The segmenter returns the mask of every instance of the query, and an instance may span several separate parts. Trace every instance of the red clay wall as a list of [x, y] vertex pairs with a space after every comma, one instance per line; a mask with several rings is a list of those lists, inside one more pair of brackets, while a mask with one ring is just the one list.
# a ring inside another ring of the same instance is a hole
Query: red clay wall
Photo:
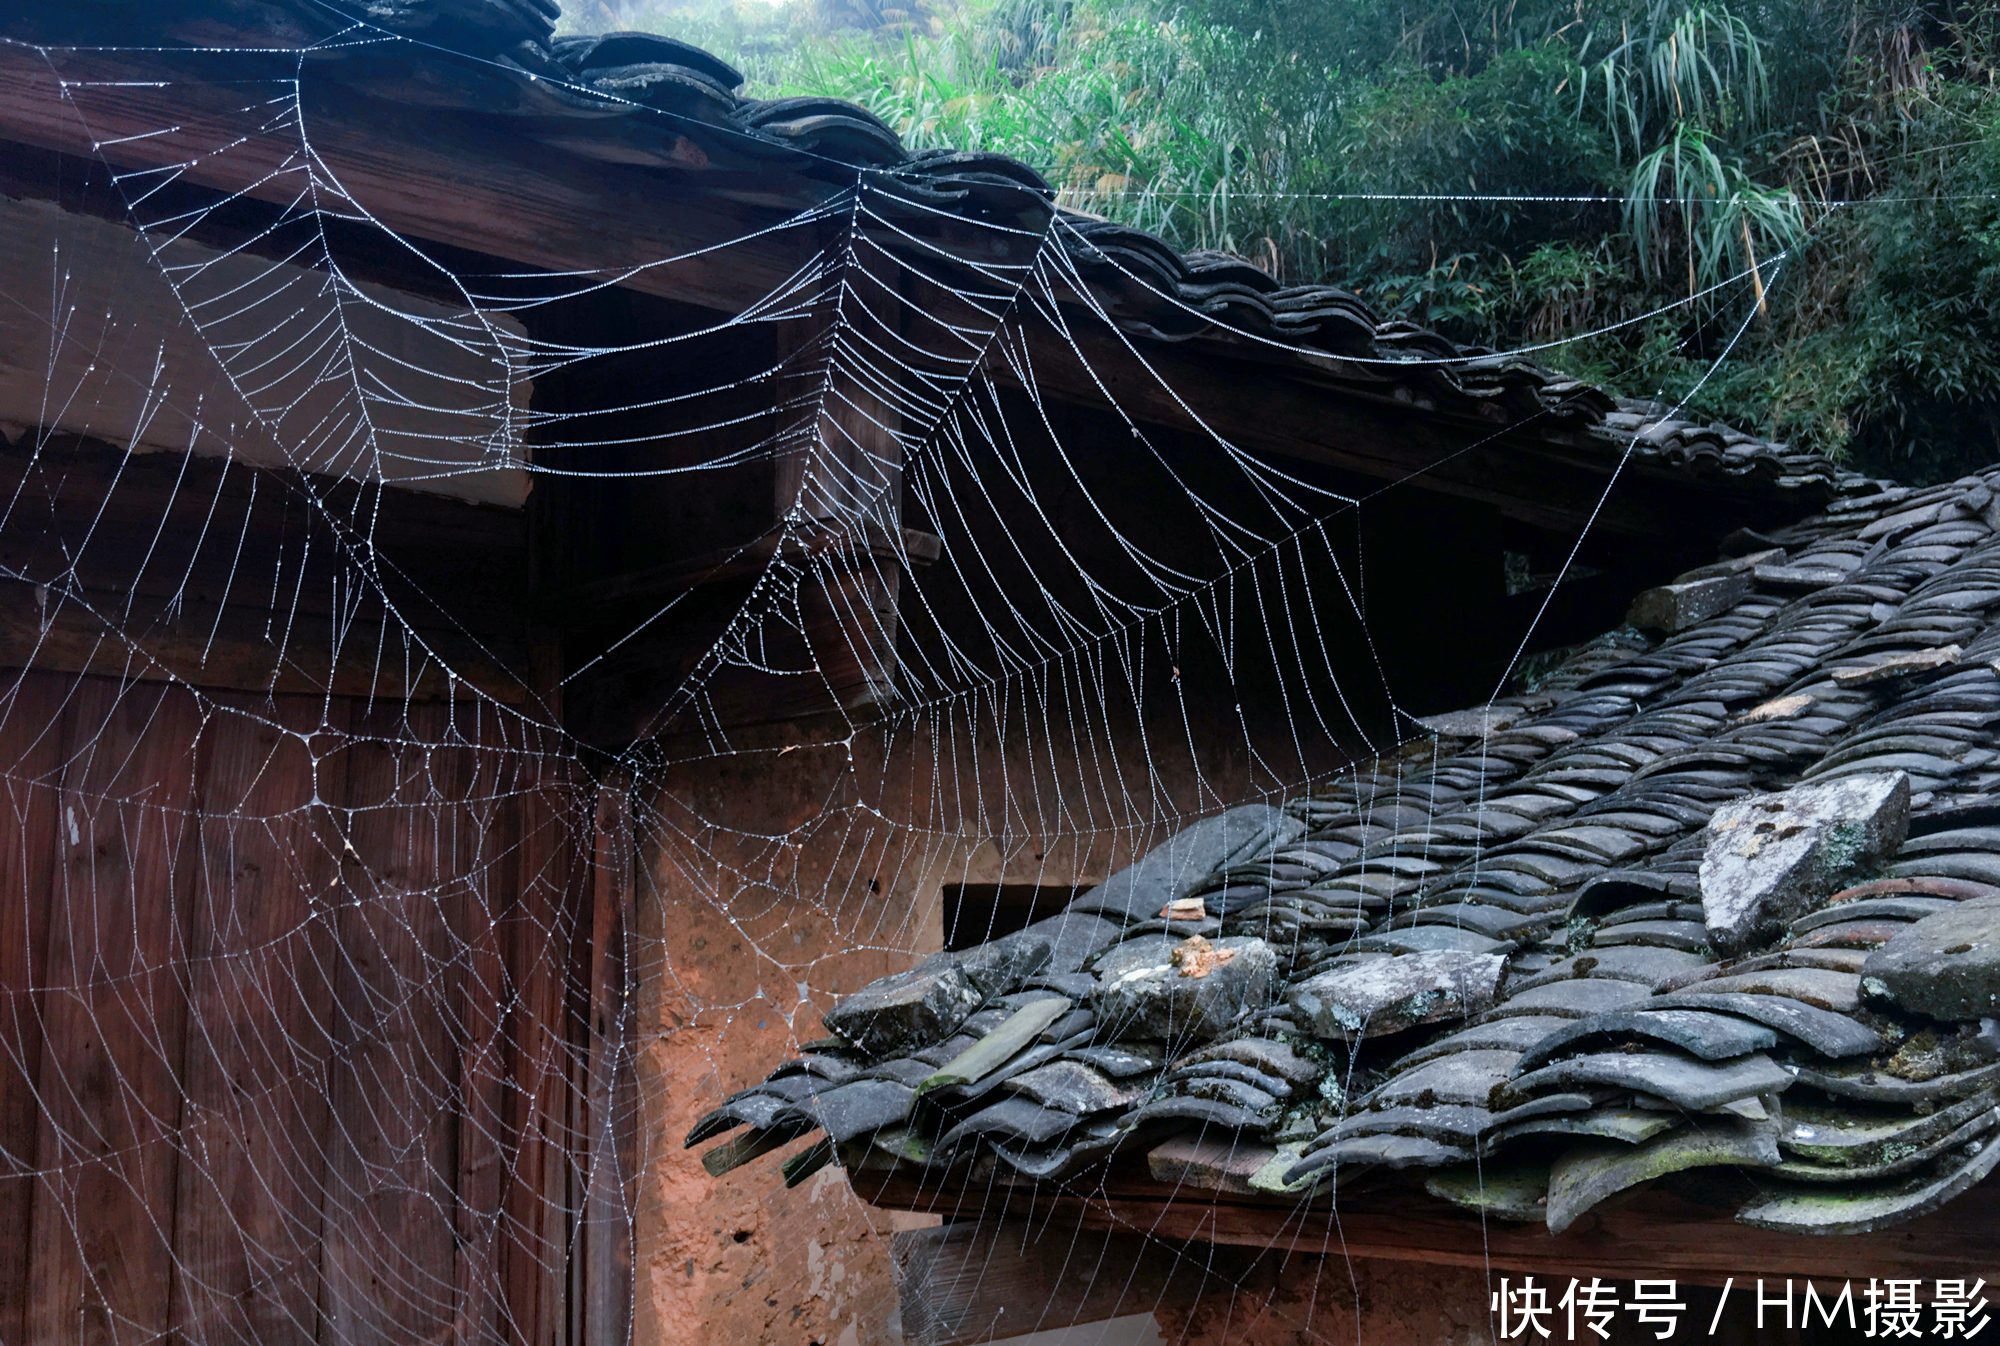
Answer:
[[[637, 809], [641, 851], [638, 906], [640, 1169], [636, 1232], [637, 1341], [644, 1346], [863, 1346], [900, 1341], [888, 1236], [930, 1220], [869, 1210], [852, 1196], [840, 1171], [828, 1168], [793, 1191], [783, 1189], [777, 1165], [810, 1139], [713, 1180], [680, 1141], [699, 1116], [822, 1032], [820, 1015], [836, 997], [941, 947], [940, 885], [947, 882], [1090, 883], [1169, 830], [1107, 826], [1102, 784], [1122, 770], [1137, 789], [1132, 811], [1147, 807], [1145, 760], [1136, 748], [1084, 770], [1050, 772], [1046, 756], [991, 744], [944, 765], [921, 734], [889, 743], [871, 733], [829, 748], [827, 728], [774, 728], [725, 757], [668, 768], [658, 793]], [[1251, 773], [1243, 752], [1205, 751], [1206, 799], [1186, 763], [1160, 762], [1160, 778], [1190, 783], [1162, 808], [1203, 810], [1251, 795]], [[1037, 834], [1022, 802], [1035, 800], [1036, 817], [1072, 819], [1067, 839]]]

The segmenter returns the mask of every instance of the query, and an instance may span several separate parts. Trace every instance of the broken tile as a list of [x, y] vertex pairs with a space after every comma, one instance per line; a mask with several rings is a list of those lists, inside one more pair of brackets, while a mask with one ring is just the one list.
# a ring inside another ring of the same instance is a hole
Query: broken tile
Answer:
[[1568, 1018], [1581, 1018], [1634, 1004], [1649, 997], [1649, 987], [1635, 982], [1605, 978], [1582, 977], [1541, 985], [1510, 995], [1505, 1002], [1488, 1012], [1488, 1019], [1519, 1015], [1556, 1015]]
[[1117, 1083], [1082, 1062], [1071, 1060], [1056, 1060], [1014, 1077], [1001, 1086], [1003, 1092], [1022, 1094], [1047, 1107], [1081, 1115], [1130, 1106], [1144, 1096], [1144, 1090]]
[[1288, 1098], [1292, 1092], [1290, 1084], [1282, 1078], [1242, 1062], [1228, 1059], [1216, 1059], [1198, 1063], [1178, 1062], [1167, 1072], [1163, 1082], [1164, 1087], [1174, 1089], [1203, 1078], [1225, 1078], [1242, 1082], [1276, 1098]]
[[1795, 921], [1791, 927], [1794, 936], [1831, 923], [1886, 918], [1904, 922], [1914, 922], [1936, 913], [1955, 909], [1959, 903], [1953, 899], [1909, 895], [1859, 899], [1842, 902], [1836, 901]]
[[1354, 1114], [1342, 1120], [1325, 1138], [1328, 1143], [1367, 1135], [1384, 1134], [1412, 1135], [1470, 1148], [1494, 1121], [1493, 1113], [1484, 1108], [1461, 1105], [1439, 1105], [1427, 1107], [1403, 1106]]
[[685, 1138], [684, 1148], [689, 1148], [743, 1124], [759, 1130], [769, 1127], [778, 1115], [789, 1110], [793, 1100], [760, 1091], [753, 1090], [729, 1100], [700, 1118]]
[[1610, 1052], [1574, 1057], [1524, 1073], [1509, 1083], [1514, 1096], [1526, 1097], [1538, 1090], [1600, 1086], [1633, 1090], [1662, 1098], [1685, 1110], [1699, 1111], [1738, 1099], [1782, 1091], [1792, 1083], [1793, 1077], [1764, 1054], [1754, 1054], [1731, 1061], [1705, 1062], [1682, 1054], [1643, 1050]]
[[1321, 1067], [1286, 1044], [1263, 1038], [1248, 1037], [1235, 1039], [1198, 1050], [1175, 1064], [1177, 1068], [1197, 1065], [1220, 1060], [1237, 1062], [1278, 1078], [1295, 1087], [1310, 1084], [1320, 1077]]
[[982, 1004], [985, 997], [957, 961], [932, 961], [915, 969], [885, 977], [838, 1001], [823, 1017], [827, 1029], [875, 1056], [888, 1056], [923, 1048], [946, 1038]]
[[813, 1129], [809, 1122], [796, 1121], [750, 1131], [704, 1153], [701, 1158], [704, 1169], [713, 1177], [720, 1177], [741, 1166], [790, 1144]]
[[1565, 1017], [1524, 1015], [1519, 1017], [1497, 1019], [1462, 1029], [1402, 1057], [1389, 1068], [1399, 1071], [1445, 1055], [1474, 1050], [1497, 1050], [1518, 1053], [1533, 1045], [1555, 1029], [1573, 1021]]
[[1785, 996], [1815, 1007], [1849, 1015], [1859, 1008], [1860, 978], [1859, 973], [1812, 968], [1776, 968], [1770, 970], [1728, 975], [1695, 982], [1682, 989], [1713, 995], [1740, 992], [1771, 996]]
[[1151, 1100], [1128, 1115], [1125, 1123], [1130, 1129], [1173, 1120], [1193, 1122], [1230, 1130], [1262, 1131], [1275, 1120], [1276, 1112], [1246, 1107], [1216, 1099], [1176, 1095]]
[[1907, 775], [1893, 773], [1879, 776], [1850, 776], [1773, 795], [1754, 796], [1719, 808], [1710, 822], [1710, 838], [1699, 869], [1702, 902], [1713, 947], [1728, 956], [1738, 955], [1772, 936], [1838, 889], [1852, 874], [1893, 854], [1908, 833], [1910, 786]]
[[1907, 1010], [1941, 1020], [1967, 1020], [2000, 1015], [2000, 901], [1984, 899], [1961, 904], [1951, 910], [1932, 914], [1909, 925], [1868, 957], [1862, 974], [1885, 985], [1890, 997]]
[[1190, 940], [1172, 943], [1141, 959], [1101, 959], [1094, 1006], [1104, 1033], [1111, 1040], [1130, 1039], [1196, 1040], [1215, 1037], [1247, 1014], [1270, 1004], [1277, 980], [1277, 959], [1269, 943], [1254, 937], [1226, 937], [1214, 942]]
[[1154, 1181], [1180, 1187], [1245, 1195], [1256, 1194], [1251, 1179], [1277, 1156], [1278, 1151], [1269, 1145], [1241, 1140], [1235, 1136], [1212, 1140], [1197, 1132], [1176, 1137], [1147, 1151], [1147, 1169]]
[[1726, 1060], [1777, 1046], [1777, 1035], [1769, 1027], [1723, 1013], [1685, 1009], [1641, 1009], [1614, 1012], [1579, 1021], [1572, 1021], [1527, 1049], [1516, 1069], [1524, 1073], [1538, 1068], [1578, 1043], [1601, 1037], [1666, 1043], [1707, 1061]]
[[1168, 1092], [1173, 1095], [1186, 1098], [1211, 1100], [1264, 1114], [1270, 1113], [1286, 1096], [1284, 1091], [1273, 1092], [1236, 1078], [1212, 1075], [1201, 1075], [1174, 1080]]
[[1115, 1079], [1122, 1079], [1160, 1069], [1164, 1062], [1157, 1057], [1119, 1047], [1106, 1045], [1091, 1045], [1070, 1050], [1064, 1054], [1065, 1058], [1081, 1061]]
[[1800, 716], [1815, 704], [1815, 698], [1807, 693], [1773, 699], [1743, 713], [1739, 718], [1742, 723], [1782, 722]]
[[1425, 1188], [1431, 1195], [1487, 1217], [1517, 1222], [1541, 1222], [1544, 1218], [1549, 1179], [1549, 1166], [1541, 1163], [1486, 1163], [1446, 1168], [1426, 1175]]
[[2000, 1143], [1975, 1143], [1937, 1163], [1928, 1171], [1908, 1179], [1860, 1187], [1767, 1182], [1761, 1195], [1740, 1209], [1736, 1217], [1743, 1224], [1785, 1232], [1816, 1235], [1864, 1233], [1900, 1224], [1932, 1211], [1988, 1176], [2000, 1162]]
[[1713, 1010], [1738, 1015], [1791, 1035], [1826, 1056], [1838, 1059], [1882, 1050], [1883, 1042], [1876, 1033], [1841, 1013], [1816, 1007], [1791, 997], [1765, 994], [1721, 993], [1695, 989], [1659, 997], [1649, 1003], [1649, 1007], [1682, 1007]]
[[1447, 951], [1470, 953], [1503, 953], [1512, 947], [1509, 943], [1489, 937], [1472, 930], [1445, 925], [1426, 925], [1388, 931], [1358, 939], [1351, 947], [1358, 951], [1379, 951], [1393, 953], [1410, 953]]
[[1963, 652], [1959, 645], [1951, 644], [1942, 647], [1892, 655], [1874, 660], [1860, 666], [1835, 668], [1831, 675], [1836, 685], [1847, 687], [1871, 686], [1938, 670], [1957, 663]]
[[1675, 976], [1683, 975], [1708, 965], [1707, 960], [1694, 952], [1648, 945], [1614, 945], [1601, 947], [1594, 944], [1588, 950], [1557, 962], [1539, 973], [1510, 984], [1508, 996], [1533, 987], [1573, 977], [1626, 980], [1652, 988]]
[[1420, 718], [1415, 722], [1440, 737], [1465, 739], [1483, 739], [1520, 720], [1525, 713], [1519, 706], [1491, 704], [1484, 706]]
[[1969, 1097], [2000, 1085], [2000, 1062], [1919, 1081], [1897, 1078], [1865, 1067], [1851, 1070], [1819, 1069], [1803, 1065], [1795, 1066], [1797, 1082], [1835, 1097], [1913, 1107], [1932, 1107]]
[[1625, 922], [1601, 929], [1593, 940], [1593, 946], [1607, 948], [1623, 945], [1638, 945], [1689, 951], [1708, 948], [1710, 936], [1705, 926], [1691, 921], [1668, 920]]
[[1274, 807], [1258, 804], [1238, 807], [1194, 823], [1071, 904], [1069, 912], [1098, 914], [1126, 923], [1150, 918], [1173, 900], [1198, 894], [1230, 866], [1254, 855], [1291, 844], [1305, 835], [1305, 824]]
[[1682, 1120], [1672, 1113], [1626, 1107], [1601, 1107], [1581, 1114], [1539, 1117], [1508, 1125], [1499, 1129], [1496, 1139], [1511, 1140], [1522, 1135], [1560, 1135], [1606, 1139], [1629, 1145], [1636, 1145], [1680, 1125]]
[[1796, 934], [1783, 946], [1789, 949], [1831, 949], [1872, 951], [1880, 948], [1908, 927], [1911, 922], [1898, 920], [1856, 920], [1820, 925], [1802, 934]]
[[907, 1116], [917, 1093], [909, 1086], [888, 1080], [861, 1080], [837, 1086], [825, 1092], [809, 1096], [792, 1105], [797, 1115], [820, 1127], [837, 1144], [902, 1122]]
[[1750, 1168], [1770, 1168], [1781, 1162], [1772, 1125], [1730, 1119], [1686, 1126], [1633, 1146], [1596, 1140], [1579, 1141], [1556, 1159], [1551, 1169], [1546, 1220], [1551, 1234], [1559, 1234], [1603, 1200], [1633, 1186], [1688, 1169], [1721, 1165]]
[[1467, 1149], [1418, 1137], [1385, 1134], [1340, 1141], [1320, 1150], [1307, 1153], [1286, 1172], [1286, 1181], [1296, 1184], [1308, 1178], [1323, 1177], [1344, 1167], [1381, 1166], [1393, 1169], [1439, 1167], [1464, 1161], [1470, 1157]]
[[1499, 955], [1435, 951], [1376, 959], [1323, 972], [1292, 988], [1287, 999], [1295, 1017], [1317, 1035], [1328, 1038], [1359, 1038], [1386, 1035], [1422, 1023], [1467, 1016], [1491, 1005], [1505, 962]]
[[1779, 1132], [1779, 1144], [1789, 1157], [1778, 1175], [1799, 1181], [1844, 1182], [1893, 1176], [1907, 1172], [1994, 1130], [2000, 1123], [2000, 1109], [1990, 1091], [1926, 1116], [1908, 1116], [1885, 1119], [1821, 1110], [1786, 1110], [1785, 1124]]
[[1404, 1072], [1381, 1085], [1360, 1101], [1362, 1106], [1387, 1107], [1417, 1102], [1488, 1107], [1494, 1088], [1507, 1080], [1520, 1053], [1503, 1050], [1471, 1050], [1444, 1056]]
[[1051, 1108], [1046, 1108], [1028, 1098], [1011, 1097], [983, 1109], [947, 1131], [938, 1141], [938, 1148], [947, 1150], [964, 1141], [975, 1137], [1006, 1141], [1042, 1144], [1072, 1129], [1080, 1119], [1076, 1115]]

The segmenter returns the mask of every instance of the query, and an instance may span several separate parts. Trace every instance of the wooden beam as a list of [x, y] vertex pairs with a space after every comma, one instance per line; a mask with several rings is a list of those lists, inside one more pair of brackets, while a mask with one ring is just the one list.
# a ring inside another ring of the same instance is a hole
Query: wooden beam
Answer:
[[467, 877], [455, 873], [454, 812], [434, 800], [463, 801], [469, 780], [469, 749], [430, 746], [446, 742], [447, 708], [391, 704], [355, 719], [356, 740], [345, 748], [346, 790], [333, 978], [332, 1039], [326, 1086], [329, 1123], [323, 1145], [326, 1171], [320, 1243], [322, 1338], [373, 1346], [396, 1342], [445, 1340], [454, 1334], [456, 1269], [456, 1066], [449, 988], [435, 972], [461, 957], [447, 924], [448, 893]]
[[520, 602], [526, 572], [526, 524], [521, 512], [431, 495], [260, 469], [177, 453], [130, 454], [102, 442], [31, 433], [0, 449], [0, 497], [8, 502], [0, 540], [0, 667], [132, 677], [234, 691], [444, 698], [459, 681], [509, 704], [531, 703], [531, 632]]
[[[317, 1242], [327, 1108], [324, 1090], [334, 959], [330, 926], [312, 914], [339, 874], [339, 843], [327, 811], [310, 807], [318, 790], [342, 798], [344, 754], [315, 762], [302, 735], [344, 729], [349, 705], [316, 697], [284, 698], [276, 704], [237, 696], [206, 725], [198, 788], [200, 858], [183, 861], [196, 872], [192, 937], [186, 969], [191, 1026], [181, 1067], [183, 1097], [178, 1196], [172, 1207], [174, 1332], [183, 1339], [227, 1339], [310, 1346], [318, 1311]], [[292, 1270], [272, 1277], [272, 1265]]]
[[[1032, 390], [1059, 400], [1103, 406], [1107, 394], [1134, 420], [1203, 435], [1213, 431], [1240, 448], [1309, 461], [1385, 483], [1383, 488], [1434, 491], [1497, 506], [1503, 516], [1556, 532], [1574, 534], [1595, 516], [1597, 528], [1634, 537], [1684, 536], [1690, 518], [1701, 518], [1718, 536], [1732, 526], [1719, 521], [1793, 519], [1810, 505], [1796, 493], [1747, 481], [1730, 486], [1702, 483], [1679, 469], [1641, 463], [1628, 466], [1623, 483], [1604, 498], [1618, 451], [1572, 430], [1529, 422], [1511, 425], [1456, 418], [1399, 401], [1393, 386], [1332, 388], [1310, 382], [1301, 371], [1279, 370], [1214, 349], [1194, 352], [1122, 337], [1090, 322], [1072, 331], [1075, 348], [1035, 352]], [[996, 384], [1019, 387], [1025, 382], [997, 360], [990, 367]]]
[[[331, 172], [337, 186], [387, 228], [559, 272], [586, 270], [644, 289], [733, 314], [775, 290], [814, 254], [810, 241], [785, 230], [752, 238], [757, 231], [841, 190], [843, 186], [770, 170], [704, 173], [707, 156], [680, 155], [679, 172], [662, 171], [676, 137], [657, 131], [668, 119], [637, 115], [582, 122], [601, 143], [639, 136], [666, 146], [657, 165], [611, 163], [537, 140], [536, 130], [576, 133], [578, 125], [520, 119], [502, 134], [488, 118], [456, 110], [371, 99], [336, 85], [331, 70], [307, 61], [301, 86], [299, 57], [291, 53], [70, 50], [45, 53], [0, 42], [0, 136], [50, 150], [104, 159], [126, 169], [170, 168], [187, 181], [292, 207], [313, 187], [308, 172]], [[763, 209], [730, 204], [717, 189], [752, 186], [783, 200]], [[287, 103], [298, 88], [297, 119]]]
[[942, 553], [942, 539], [907, 527], [892, 535], [872, 523], [865, 530], [865, 542], [846, 529], [829, 527], [789, 533], [775, 531], [741, 547], [723, 549], [641, 570], [579, 584], [561, 595], [559, 606], [604, 607], [622, 603], [650, 601], [708, 585], [722, 584], [760, 575], [778, 556], [797, 564], [825, 555], [867, 555], [882, 560], [906, 561], [915, 568], [933, 563]]
[[581, 1314], [581, 1346], [624, 1346], [630, 1336], [634, 1265], [631, 1155], [621, 1152], [618, 1113], [622, 1085], [632, 1077], [630, 1026], [625, 1012], [628, 950], [636, 888], [629, 778], [617, 773], [600, 784], [594, 821], [591, 869], [586, 1085], [580, 1102], [586, 1113], [577, 1148], [584, 1167], [581, 1222], [572, 1269], [573, 1308]]
[[40, 1121], [44, 1014], [48, 989], [46, 957], [53, 894], [61, 874], [57, 788], [63, 769], [71, 684], [51, 677], [9, 675], [0, 681], [0, 831], [0, 1230], [9, 1231], [0, 1241], [0, 1341], [28, 1342], [35, 1311], [29, 1292]]
[[[511, 314], [474, 312], [372, 284], [339, 288], [312, 267], [210, 247], [160, 231], [145, 240], [129, 225], [71, 212], [49, 201], [0, 198], [0, 422], [50, 427], [127, 446], [184, 451], [268, 467], [399, 482], [408, 489], [519, 508], [529, 487], [517, 430], [531, 388], [514, 366], [526, 332]], [[337, 354], [324, 348], [324, 333], [339, 328], [350, 338]]]
[[[819, 253], [824, 229], [805, 227], [751, 234], [834, 197], [841, 188], [779, 158], [762, 168], [647, 167], [578, 156], [573, 123], [557, 148], [537, 141], [533, 118], [518, 118], [522, 134], [495, 136], [489, 119], [365, 98], [308, 73], [306, 119], [315, 156], [376, 219], [403, 234], [559, 272], [588, 271], [635, 290], [733, 314], [779, 290]], [[1079, 309], [1066, 334], [1033, 319], [1022, 324], [1036, 389], [1059, 400], [1102, 407], [1108, 394], [1140, 422], [1190, 429], [1189, 408], [1242, 447], [1322, 463], [1378, 480], [1487, 501], [1538, 527], [1573, 533], [1589, 518], [1617, 457], [1614, 450], [1575, 431], [1533, 421], [1511, 426], [1421, 408], [1378, 370], [1324, 357], [1309, 365], [1217, 330], [1185, 348], [1105, 331], [1101, 320]], [[46, 61], [22, 48], [0, 47], [0, 137], [138, 168], [180, 164], [183, 179], [285, 205], [299, 192], [297, 144], [247, 118], [240, 86], [206, 79], [200, 54], [64, 53], [61, 78], [117, 83], [66, 93]], [[1748, 518], [1786, 518], [1800, 510], [1787, 491], [1752, 482], [1695, 483], [1679, 471], [1638, 466], [1598, 519], [1602, 528], [1633, 537], [1664, 537], [1722, 499]], [[917, 227], [966, 257], [1025, 262], [1035, 242], [934, 215]], [[665, 134], [646, 117], [609, 117], [587, 124], [602, 148]], [[909, 298], [924, 305], [933, 286], [911, 280]], [[1159, 379], [1132, 360], [1132, 347], [1142, 350]], [[1014, 377], [992, 360], [996, 379]]]
[[974, 1220], [894, 1234], [893, 1247], [905, 1340], [932, 1346], [963, 1346], [1193, 1303], [1202, 1293], [1238, 1288], [1257, 1270], [1255, 1254], [1121, 1232], [1002, 1220]]
[[510, 789], [499, 794], [515, 843], [502, 862], [514, 870], [508, 881], [519, 897], [504, 921], [508, 985], [513, 989], [505, 1034], [510, 1086], [501, 1094], [510, 1180], [505, 1193], [506, 1217], [501, 1226], [501, 1272], [514, 1341], [540, 1346], [562, 1341], [568, 1209], [564, 1191], [569, 1149], [564, 1075], [567, 1059], [564, 993], [575, 924], [570, 890], [576, 879], [578, 800], [588, 803], [576, 781], [574, 762], [556, 751], [534, 751], [534, 740], [511, 763]]
[[905, 1175], [850, 1171], [854, 1190], [870, 1204], [963, 1220], [1003, 1217], [1049, 1227], [1124, 1231], [1161, 1239], [1515, 1271], [1614, 1278], [1673, 1277], [1694, 1284], [1720, 1285], [1725, 1278], [1802, 1276], [1831, 1278], [1987, 1275], [2000, 1260], [2000, 1183], [1985, 1182], [1934, 1213], [1879, 1233], [1815, 1238], [1760, 1230], [1735, 1222], [1728, 1213], [1656, 1187], [1591, 1212], [1558, 1237], [1541, 1226], [1482, 1220], [1406, 1184], [1342, 1194], [1337, 1203], [1253, 1199], [1123, 1176], [1076, 1189], [997, 1178], [965, 1190], [930, 1187]]
[[177, 1074], [184, 1047], [188, 1008], [181, 980], [187, 965], [197, 831], [194, 811], [199, 707], [186, 690], [89, 680], [76, 689], [59, 803], [61, 863], [50, 902], [36, 1199], [33, 1212], [27, 1341], [59, 1344], [167, 1337], [175, 1278], [170, 1217], [177, 1188], [183, 1093]]

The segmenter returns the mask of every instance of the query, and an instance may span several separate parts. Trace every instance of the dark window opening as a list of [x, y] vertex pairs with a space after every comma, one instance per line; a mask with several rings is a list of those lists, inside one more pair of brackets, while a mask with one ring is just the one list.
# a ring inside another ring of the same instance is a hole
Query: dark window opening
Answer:
[[960, 950], [974, 947], [1056, 914], [1092, 885], [1048, 885], [1028, 883], [1005, 883], [997, 884], [948, 884], [943, 887], [945, 950]]

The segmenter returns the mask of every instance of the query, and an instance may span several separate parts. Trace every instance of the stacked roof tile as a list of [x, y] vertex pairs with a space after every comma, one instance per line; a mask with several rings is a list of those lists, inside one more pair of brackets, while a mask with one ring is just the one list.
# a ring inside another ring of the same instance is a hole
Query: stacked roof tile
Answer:
[[[1411, 743], [1279, 807], [1247, 806], [1193, 825], [1050, 920], [865, 988], [827, 1015], [832, 1035], [702, 1120], [688, 1142], [736, 1133], [707, 1159], [718, 1172], [819, 1129], [822, 1141], [786, 1165], [793, 1181], [825, 1162], [906, 1169], [933, 1189], [1002, 1169], [1055, 1180], [1195, 1134], [1257, 1158], [1249, 1188], [1306, 1200], [1357, 1180], [1409, 1183], [1489, 1215], [1567, 1225], [1600, 1200], [1667, 1175], [1699, 1171], [1751, 1225], [1806, 1233], [1860, 1232], [1933, 1210], [2000, 1165], [2000, 649], [2000, 472], [1925, 490], [1892, 488], [1849, 499], [1679, 582], [1725, 586], [1732, 602], [1669, 633], [1620, 632], [1581, 650], [1535, 688], [1429, 722]], [[1732, 925], [1746, 898], [1767, 902], [1762, 926]]]

